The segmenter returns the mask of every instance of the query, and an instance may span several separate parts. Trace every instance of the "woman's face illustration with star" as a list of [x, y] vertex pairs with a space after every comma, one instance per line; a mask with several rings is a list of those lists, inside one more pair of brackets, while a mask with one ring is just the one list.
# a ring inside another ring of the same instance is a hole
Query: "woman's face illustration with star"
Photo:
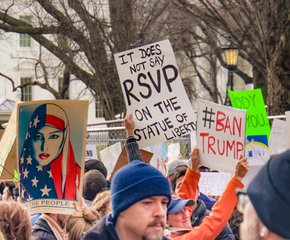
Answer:
[[35, 155], [35, 159], [37, 160], [40, 165], [45, 166], [49, 164], [55, 159], [57, 158], [63, 147], [64, 137], [64, 132], [61, 130], [57, 128], [50, 126], [45, 125], [45, 126], [38, 130], [33, 139], [32, 138], [32, 143], [33, 151]]

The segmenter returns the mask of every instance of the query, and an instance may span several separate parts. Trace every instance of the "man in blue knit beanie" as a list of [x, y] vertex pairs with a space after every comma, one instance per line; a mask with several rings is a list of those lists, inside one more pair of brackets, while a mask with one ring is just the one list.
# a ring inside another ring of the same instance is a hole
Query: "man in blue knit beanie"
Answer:
[[[114, 240], [163, 240], [168, 239], [164, 236], [164, 231], [166, 220], [167, 208], [171, 199], [171, 189], [170, 184], [166, 177], [157, 169], [143, 162], [141, 155], [135, 155], [133, 160], [131, 154], [129, 161], [130, 163], [116, 172], [112, 180], [111, 189], [111, 201], [112, 213], [102, 219], [98, 225], [85, 234], [84, 239], [87, 240], [91, 239]], [[127, 138], [126, 145], [127, 151], [130, 151], [130, 144], [137, 144], [133, 137], [133, 132], [129, 129], [125, 128], [128, 139]]]

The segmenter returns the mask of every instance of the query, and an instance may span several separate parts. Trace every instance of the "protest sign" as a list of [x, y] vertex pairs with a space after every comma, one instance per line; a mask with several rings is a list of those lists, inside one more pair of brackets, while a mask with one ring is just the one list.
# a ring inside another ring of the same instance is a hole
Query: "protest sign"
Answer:
[[[192, 151], [196, 146], [197, 145], [196, 138], [196, 129], [194, 132], [193, 130], [190, 134], [190, 139], [191, 153]], [[195, 117], [197, 120], [197, 111], [194, 111]]]
[[277, 119], [273, 119], [272, 125], [271, 127], [271, 131], [269, 143], [270, 155], [279, 154], [283, 152], [287, 149], [287, 144], [286, 125], [286, 121], [284, 120]]
[[181, 157], [180, 154], [180, 143], [178, 142], [176, 143], [170, 143], [167, 148], [167, 153], [168, 163], [180, 158]]
[[153, 155], [150, 161], [150, 165], [154, 166], [155, 167], [161, 171], [161, 172], [165, 174], [166, 172], [167, 155], [167, 151], [166, 147], [164, 143], [162, 143], [146, 148], [146, 150], [148, 149], [149, 151], [153, 153]]
[[120, 142], [118, 142], [114, 144], [109, 146], [101, 151], [100, 152], [100, 158], [101, 160], [104, 164], [107, 169], [107, 179], [110, 179], [111, 175], [111, 174], [113, 171], [117, 161], [122, 151], [122, 147]]
[[270, 152], [269, 150], [267, 136], [265, 135], [259, 135], [257, 136], [247, 136], [246, 139], [247, 139], [245, 149], [245, 156], [247, 156], [248, 160], [250, 166], [255, 165], [264, 165], [266, 161], [270, 158]]
[[207, 195], [214, 196], [221, 196], [221, 195], [225, 189], [226, 185], [227, 185], [231, 178], [231, 174], [230, 173], [220, 172], [200, 172], [201, 175], [199, 183], [199, 191]]
[[240, 156], [244, 154], [245, 146], [245, 134], [246, 112], [243, 110], [233, 108], [217, 104], [199, 99], [197, 104], [198, 108], [197, 121], [197, 144], [199, 148], [201, 164], [214, 170], [230, 172], [232, 173]]
[[74, 202], [79, 201], [82, 193], [82, 176], [84, 164], [88, 107], [88, 101], [58, 100], [48, 100], [46, 101], [32, 101], [19, 104], [17, 115], [17, 154], [20, 183], [20, 193], [21, 199], [27, 203], [31, 213], [52, 213], [71, 214], [75, 212]]
[[19, 103], [16, 103], [14, 108], [12, 112], [7, 125], [3, 134], [1, 138], [0, 145], [0, 179], [13, 179], [13, 173], [17, 168], [16, 144], [16, 120], [17, 104]]
[[192, 152], [193, 150], [196, 146], [197, 145], [196, 138], [196, 132], [194, 132], [190, 134], [190, 141], [191, 145], [190, 143], [191, 149]]
[[94, 144], [86, 144], [86, 153], [85, 158], [88, 159], [96, 159], [97, 157], [97, 152], [96, 145]]
[[[111, 183], [113, 176], [117, 170], [124, 166], [128, 164], [128, 162], [127, 153], [125, 147], [123, 147], [123, 148], [120, 155], [118, 159], [110, 176], [109, 180]], [[153, 155], [153, 153], [149, 151], [142, 149], [140, 149], [140, 153], [142, 157], [142, 160], [147, 163], [150, 163], [150, 161]]]
[[141, 149], [145, 147], [188, 134], [195, 129], [196, 119], [193, 113], [193, 109], [185, 91], [177, 66], [173, 51], [169, 40], [164, 40], [119, 53], [114, 55], [117, 68], [128, 113], [134, 114], [135, 128], [134, 135]]
[[269, 139], [270, 131], [270, 125], [268, 119], [263, 97], [261, 90], [262, 89], [258, 89], [236, 92], [228, 89], [229, 94], [232, 106], [236, 108], [243, 109], [247, 110], [246, 131], [246, 135], [248, 136], [267, 135], [267, 139]]

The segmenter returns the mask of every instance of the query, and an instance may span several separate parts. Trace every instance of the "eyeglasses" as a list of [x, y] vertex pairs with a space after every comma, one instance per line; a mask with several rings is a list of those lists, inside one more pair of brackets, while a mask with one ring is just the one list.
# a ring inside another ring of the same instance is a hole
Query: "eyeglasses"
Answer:
[[238, 200], [237, 205], [237, 210], [241, 213], [243, 214], [245, 210], [246, 207], [250, 201], [248, 194], [244, 191], [238, 190], [237, 193]]

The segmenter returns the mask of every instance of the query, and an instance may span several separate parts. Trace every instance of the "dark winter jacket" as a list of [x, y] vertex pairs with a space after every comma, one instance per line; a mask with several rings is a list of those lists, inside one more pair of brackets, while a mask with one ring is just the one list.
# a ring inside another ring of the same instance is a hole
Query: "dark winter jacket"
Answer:
[[[98, 239], [103, 240], [119, 240], [119, 238], [115, 230], [115, 229], [111, 215], [108, 215], [101, 220], [99, 224], [92, 228], [87, 232], [85, 234], [83, 240], [94, 240]], [[168, 238], [163, 237], [163, 240], [167, 240]]]
[[[194, 226], [199, 226], [201, 223], [204, 217], [208, 216], [210, 212], [206, 207], [205, 203], [201, 200], [197, 200], [197, 204], [191, 216], [191, 224], [194, 228]], [[217, 237], [216, 240], [235, 240], [235, 237], [228, 223]]]
[[45, 220], [46, 219], [40, 218], [38, 218], [35, 222], [32, 227], [32, 240], [57, 240], [51, 229]]

